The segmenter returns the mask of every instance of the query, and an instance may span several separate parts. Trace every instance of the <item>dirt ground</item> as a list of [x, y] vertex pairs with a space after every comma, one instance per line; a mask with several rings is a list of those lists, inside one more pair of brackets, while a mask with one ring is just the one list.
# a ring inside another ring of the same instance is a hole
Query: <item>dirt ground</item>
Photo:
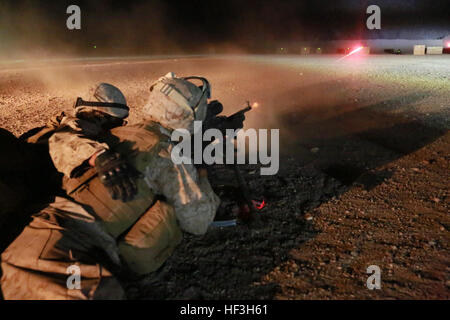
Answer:
[[[143, 280], [141, 288], [130, 288], [130, 296], [141, 299], [440, 299], [450, 299], [449, 203], [450, 129], [450, 57], [445, 56], [381, 56], [359, 57], [339, 61], [337, 56], [308, 57], [279, 56], [172, 57], [164, 59], [119, 59], [39, 62], [29, 65], [22, 63], [0, 63], [0, 127], [18, 135], [46, 122], [48, 118], [62, 111], [70, 112], [77, 96], [89, 98], [89, 89], [97, 82], [109, 82], [122, 89], [132, 109], [130, 123], [138, 121], [151, 82], [170, 70], [182, 76], [199, 75], [207, 77], [213, 86], [212, 96], [224, 103], [226, 115], [242, 108], [247, 100], [260, 106], [247, 114], [246, 128], [280, 128], [280, 172], [274, 176], [260, 176], [253, 166], [242, 167], [253, 193], [266, 199], [268, 205], [258, 213], [259, 221], [250, 225], [211, 230], [202, 238], [185, 235], [185, 240], [168, 262], [158, 278]], [[370, 290], [366, 288], [367, 268], [372, 264], [381, 268], [381, 290]], [[218, 168], [210, 177], [217, 191], [232, 175], [223, 173], [226, 168]]]

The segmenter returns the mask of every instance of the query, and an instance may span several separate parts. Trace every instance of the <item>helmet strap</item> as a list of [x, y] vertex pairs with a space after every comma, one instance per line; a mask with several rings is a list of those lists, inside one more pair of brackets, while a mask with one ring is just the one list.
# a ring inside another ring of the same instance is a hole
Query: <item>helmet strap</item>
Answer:
[[86, 101], [79, 97], [78, 97], [74, 106], [74, 108], [81, 107], [79, 106], [98, 107], [109, 107], [121, 109], [129, 111], [129, 107], [127, 105], [118, 103], [104, 102], [90, 101]]

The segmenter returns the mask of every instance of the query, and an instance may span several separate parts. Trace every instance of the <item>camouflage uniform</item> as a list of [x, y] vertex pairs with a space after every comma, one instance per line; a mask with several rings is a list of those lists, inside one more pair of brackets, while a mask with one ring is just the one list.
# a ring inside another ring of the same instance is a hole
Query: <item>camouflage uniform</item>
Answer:
[[[96, 127], [75, 119], [64, 116], [57, 120], [56, 130], [49, 129], [49, 152], [57, 170], [64, 173], [63, 187], [71, 200], [59, 200], [43, 211], [44, 215], [37, 215], [32, 223], [2, 255], [2, 267], [4, 274], [1, 281], [5, 299], [29, 298], [82, 299], [99, 297], [112, 298], [120, 296], [121, 288], [110, 281], [118, 295], [104, 297], [102, 293], [104, 278], [112, 278], [111, 273], [91, 262], [99, 261], [90, 249], [98, 247], [110, 258], [106, 261], [117, 261], [107, 266], [112, 268], [122, 261], [136, 274], [147, 274], [158, 269], [170, 255], [181, 240], [181, 230], [198, 235], [204, 234], [213, 220], [220, 201], [213, 191], [205, 175], [201, 175], [193, 165], [176, 165], [171, 158], [172, 145], [170, 140], [171, 130], [179, 128], [190, 128], [194, 119], [203, 120], [210, 92], [209, 84], [203, 77], [203, 87], [198, 87], [189, 82], [189, 78], [177, 78], [172, 72], [152, 84], [149, 102], [146, 108], [149, 116], [159, 122], [147, 121], [139, 125], [113, 128], [111, 134], [100, 137]], [[93, 168], [86, 163], [92, 155], [108, 146], [118, 153], [144, 175], [136, 181], [138, 193], [133, 200], [126, 202], [112, 199]], [[82, 266], [83, 285], [81, 290], [68, 292], [65, 283], [60, 280], [68, 261]], [[42, 262], [42, 252], [51, 252], [49, 261]], [[19, 287], [14, 279], [29, 282]], [[24, 257], [22, 248], [33, 247]], [[49, 291], [42, 295], [39, 291]], [[43, 226], [41, 231], [36, 225]], [[56, 238], [50, 239], [55, 232]], [[40, 280], [34, 278], [37, 273]], [[163, 110], [155, 108], [160, 105]], [[124, 96], [119, 97], [125, 102]]]
[[[54, 203], [33, 217], [33, 221], [28, 225], [2, 255], [2, 291], [6, 299], [90, 299], [101, 295], [100, 282], [108, 289], [113, 283], [116, 288], [109, 297], [118, 298], [125, 296], [122, 290], [117, 290], [116, 280], [111, 277], [111, 273], [98, 264], [89, 265], [81, 264], [74, 259], [70, 250], [61, 250], [54, 247], [57, 239], [62, 238], [61, 230], [64, 230], [55, 219], [55, 213], [62, 217], [70, 206], [70, 211], [93, 219], [85, 209], [66, 199], [57, 197]], [[87, 159], [95, 153], [103, 149], [108, 148], [107, 144], [96, 141], [95, 137], [102, 133], [101, 128], [89, 122], [62, 112], [59, 116], [52, 117], [44, 127], [32, 130], [23, 136], [30, 147], [41, 145], [52, 145], [58, 141], [67, 141], [70, 147], [65, 149], [65, 158], [74, 169], [79, 166]], [[82, 270], [83, 278], [82, 283], [85, 290], [68, 290], [65, 283], [67, 267], [73, 264], [83, 266]], [[45, 273], [51, 271], [55, 275], [49, 278]]]
[[57, 170], [63, 173], [67, 176], [71, 176], [74, 170], [81, 165], [94, 154], [104, 149], [109, 149], [106, 143], [99, 142], [98, 138], [103, 133], [101, 128], [91, 122], [67, 115], [63, 112], [58, 116], [54, 117], [48, 122], [46, 126], [37, 133], [26, 140], [31, 143], [48, 143], [50, 155]]
[[[0, 142], [2, 149], [8, 156], [0, 159], [0, 199], [1, 211], [0, 216], [6, 218], [15, 210], [23, 211], [28, 206], [33, 206], [43, 201], [48, 202], [48, 198], [55, 193], [62, 178], [57, 174], [52, 160], [58, 160], [58, 155], [50, 158], [48, 145], [60, 140], [65, 140], [68, 147], [65, 151], [66, 161], [70, 161], [73, 168], [81, 165], [84, 161], [97, 152], [108, 147], [105, 143], [97, 142], [96, 137], [102, 132], [100, 128], [87, 121], [79, 119], [73, 116], [69, 116], [63, 113], [50, 119], [46, 126], [33, 129], [18, 138], [4, 129], [0, 129]], [[37, 180], [40, 184], [33, 184]], [[3, 219], [0, 217], [0, 226]]]
[[[71, 136], [64, 131], [54, 133], [49, 142], [50, 153], [58, 170], [66, 173], [64, 186], [69, 195], [82, 205], [83, 216], [87, 216], [89, 209], [93, 210], [92, 214], [103, 232], [117, 241], [117, 249], [110, 246], [105, 251], [120, 254], [132, 271], [138, 274], [146, 274], [159, 268], [170, 255], [181, 240], [181, 233], [178, 228], [197, 235], [205, 233], [214, 216], [220, 201], [211, 188], [206, 176], [200, 176], [193, 165], [175, 165], [171, 159], [170, 131], [152, 121], [137, 125], [112, 129], [113, 138], [110, 142], [118, 152], [127, 157], [130, 163], [145, 175], [138, 182], [138, 196], [130, 202], [124, 203], [119, 200], [112, 200], [91, 169], [78, 178], [70, 178], [74, 169], [86, 160], [77, 155], [77, 162], [70, 157], [77, 151]], [[48, 220], [54, 221], [55, 207], [63, 211], [63, 215], [80, 216], [80, 209], [74, 211], [63, 209], [55, 203], [44, 211], [45, 217], [38, 215], [32, 223], [6, 251], [2, 256], [2, 268], [4, 272], [2, 284], [5, 299], [31, 298], [35, 299], [46, 298], [66, 299], [81, 298], [93, 298], [102, 292], [100, 284], [103, 278], [112, 274], [98, 266], [82, 263], [75, 258], [75, 262], [89, 270], [84, 280], [91, 293], [83, 294], [86, 289], [68, 291], [61, 276], [67, 266], [66, 259], [71, 256], [70, 250], [62, 251], [58, 248], [58, 241], [48, 241], [53, 227], [60, 228], [59, 224], [48, 226]], [[43, 251], [58, 251], [60, 255], [52, 256], [52, 261], [41, 262]], [[14, 279], [28, 279], [33, 287], [18, 287]], [[92, 149], [84, 148], [88, 157], [104, 144], [98, 143]], [[37, 293], [33, 280], [43, 285], [40, 291], [48, 291], [48, 294]], [[36, 224], [43, 225], [44, 231], [37, 231]], [[33, 245], [24, 257], [24, 248]], [[41, 278], [35, 279], [36, 270]], [[165, 200], [158, 200], [158, 196], [164, 196]], [[120, 288], [116, 286], [115, 292], [120, 292]], [[42, 245], [51, 246], [47, 250]], [[20, 256], [26, 263], [21, 262]]]
[[[141, 124], [111, 129], [114, 141], [118, 137], [120, 141], [111, 142], [107, 144], [116, 144], [114, 149], [128, 158], [129, 162], [145, 176], [139, 182], [141, 189], [145, 185], [156, 194], [164, 195], [166, 199], [174, 208], [181, 227], [184, 231], [198, 235], [204, 234], [213, 218], [218, 205], [219, 199], [213, 191], [206, 176], [199, 176], [196, 168], [192, 165], [175, 165], [171, 158], [172, 143], [170, 139], [171, 131], [150, 120]], [[54, 142], [49, 144], [50, 153], [58, 171], [70, 173], [74, 170], [73, 160], [66, 156], [59, 156], [74, 150], [70, 145], [71, 139], [67, 143], [62, 140], [57, 140], [52, 138]], [[134, 137], [147, 142], [142, 148], [133, 148]], [[119, 207], [128, 205], [117, 199], [114, 205]], [[58, 155], [56, 160], [52, 155]]]
[[[80, 260], [93, 260], [86, 255], [86, 246], [82, 247], [69, 243], [64, 222], [74, 221], [84, 222], [83, 230], [87, 224], [94, 225], [94, 218], [81, 206], [64, 198], [56, 197], [55, 202], [34, 216], [32, 221], [6, 250], [2, 255], [2, 261], [1, 265], [3, 273], [1, 281], [3, 294], [5, 299], [35, 300], [63, 300], [104, 298], [115, 299], [120, 299], [124, 298], [124, 292], [115, 278], [111, 277], [111, 273], [98, 263], [81, 263]], [[81, 290], [68, 289], [67, 282], [69, 275], [68, 268], [74, 265], [79, 268], [81, 277]], [[104, 233], [95, 232], [88, 235], [95, 237], [89, 241], [95, 241], [100, 247], [107, 248], [115, 245], [114, 239]]]

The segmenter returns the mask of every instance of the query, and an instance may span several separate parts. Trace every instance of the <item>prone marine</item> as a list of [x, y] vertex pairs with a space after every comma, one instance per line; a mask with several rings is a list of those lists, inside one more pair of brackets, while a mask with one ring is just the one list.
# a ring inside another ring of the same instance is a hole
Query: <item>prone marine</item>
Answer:
[[[125, 297], [123, 282], [150, 274], [160, 269], [182, 239], [182, 231], [198, 235], [204, 234], [213, 220], [220, 201], [210, 186], [205, 169], [197, 169], [194, 165], [173, 163], [170, 154], [173, 146], [170, 137], [172, 131], [181, 128], [193, 130], [193, 121], [205, 119], [211, 89], [205, 78], [200, 86], [195, 85], [192, 78], [178, 78], [171, 72], [151, 85], [148, 101], [144, 109], [149, 118], [138, 124], [123, 126], [123, 119], [128, 115], [125, 98], [117, 93], [117, 88], [104, 84], [103, 94], [96, 94], [101, 104], [90, 103], [86, 106], [77, 106], [79, 115], [84, 113], [82, 120], [98, 124], [98, 116], [102, 121], [100, 127], [108, 130], [96, 130], [96, 126], [85, 124], [80, 131], [80, 121], [67, 122], [67, 126], [60, 126], [47, 131], [49, 152], [57, 171], [64, 173], [62, 185], [65, 195], [56, 197], [54, 202], [33, 216], [33, 220], [2, 255], [2, 288], [5, 299], [119, 299]], [[81, 278], [78, 286], [69, 286], [67, 271], [75, 267]], [[120, 117], [103, 115], [105, 109], [111, 109]]]

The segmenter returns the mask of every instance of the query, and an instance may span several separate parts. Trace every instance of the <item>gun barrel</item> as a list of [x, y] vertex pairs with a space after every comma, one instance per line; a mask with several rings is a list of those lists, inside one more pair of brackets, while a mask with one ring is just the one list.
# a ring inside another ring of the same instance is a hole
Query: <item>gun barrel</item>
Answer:
[[228, 117], [230, 118], [234, 117], [240, 114], [243, 114], [251, 110], [253, 108], [250, 106], [248, 106], [238, 111], [230, 116]]
[[249, 107], [246, 107], [243, 109], [237, 112], [238, 113], [245, 113], [253, 109], [251, 108], [253, 107], [247, 106]]
[[250, 106], [248, 106], [243, 109], [238, 112], [242, 113], [245, 113], [251, 110], [253, 108]]

